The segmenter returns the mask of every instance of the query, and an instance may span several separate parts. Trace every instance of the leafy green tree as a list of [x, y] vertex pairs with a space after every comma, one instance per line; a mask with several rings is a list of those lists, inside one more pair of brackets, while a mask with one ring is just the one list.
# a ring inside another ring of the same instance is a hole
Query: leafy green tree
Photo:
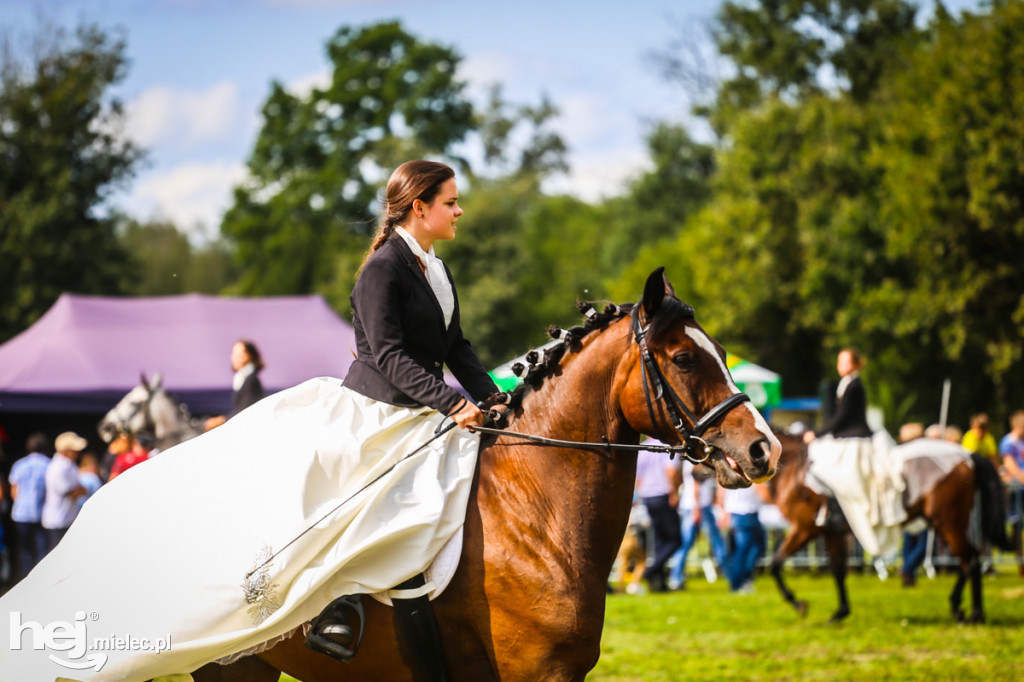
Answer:
[[[611, 217], [607, 237], [604, 241], [602, 264], [605, 273], [619, 273], [644, 246], [676, 236], [689, 218], [699, 211], [711, 196], [711, 180], [716, 170], [713, 146], [694, 141], [684, 126], [662, 123], [655, 127], [646, 141], [654, 168], [633, 179], [623, 196], [611, 199], [605, 203]], [[638, 274], [642, 279], [630, 282], [633, 295], [640, 292], [649, 272]]]
[[711, 118], [721, 132], [727, 127], [731, 113], [758, 106], [767, 97], [782, 97], [794, 102], [818, 93], [838, 90], [848, 92], [856, 101], [864, 101], [874, 89], [884, 69], [895, 62], [901, 45], [918, 34], [915, 27], [916, 5], [904, 0], [762, 0], [756, 3], [726, 2], [717, 13], [713, 34], [720, 53], [731, 60], [736, 69], [735, 75], [722, 83]]
[[[883, 179], [879, 220], [885, 224], [884, 254], [893, 266], [860, 300], [861, 305], [876, 313], [859, 322], [858, 332], [872, 339], [895, 339], [900, 349], [912, 350], [910, 363], [932, 386], [922, 403], [936, 415], [941, 378], [951, 377], [954, 413], [963, 417], [983, 408], [1000, 417], [1024, 404], [1024, 269], [1020, 264], [1024, 246], [1024, 166], [1024, 105], [1017, 93], [1024, 91], [1024, 51], [1018, 38], [1024, 28], [1024, 3], [993, 3], [991, 12], [956, 20], [940, 11], [925, 44], [906, 59], [906, 66], [885, 83], [877, 102], [887, 113], [884, 136], [870, 157]], [[892, 368], [908, 361], [893, 357]]]
[[635, 264], [657, 256], [689, 258], [698, 311], [708, 328], [731, 347], [783, 373], [789, 394], [814, 393], [819, 378], [831, 376], [835, 353], [843, 345], [857, 345], [871, 360], [865, 375], [873, 398], [885, 407], [890, 427], [909, 417], [929, 421], [937, 417], [943, 378], [953, 379], [953, 420], [964, 424], [969, 413], [983, 409], [998, 417], [1024, 403], [1024, 276], [1018, 262], [1024, 247], [1024, 176], [1019, 151], [1024, 145], [1023, 118], [1016, 92], [1024, 91], [1024, 69], [1015, 37], [1024, 27], [1024, 4], [997, 2], [989, 13], [952, 18], [940, 9], [931, 25], [893, 47], [868, 92], [823, 92], [815, 88], [761, 93], [755, 105], [728, 112], [729, 143], [719, 148], [712, 198], [672, 241], [641, 253]]
[[232, 282], [234, 274], [231, 253], [222, 243], [216, 242], [195, 246], [189, 240], [174, 224], [166, 222], [143, 223], [130, 219], [125, 219], [119, 229], [119, 240], [122, 246], [131, 256], [129, 294], [143, 296], [173, 295], [195, 292], [218, 294]]
[[292, 94], [275, 81], [262, 110], [263, 125], [248, 163], [250, 179], [235, 191], [233, 207], [225, 215], [221, 232], [233, 242], [240, 276], [236, 291], [247, 294], [324, 293], [338, 309], [345, 309], [358, 262], [373, 230], [377, 192], [390, 170], [408, 158], [451, 156], [453, 146], [473, 128], [473, 113], [456, 73], [460, 57], [453, 49], [414, 38], [395, 21], [359, 28], [343, 27], [327, 42], [327, 54], [332, 67], [331, 83], [306, 95]]
[[124, 78], [127, 69], [124, 41], [88, 24], [79, 26], [72, 35], [60, 29], [44, 29], [36, 36], [31, 55], [20, 55], [9, 40], [0, 59], [0, 248], [4, 273], [0, 280], [0, 341], [30, 326], [64, 291], [111, 295], [124, 291], [123, 271], [127, 256], [115, 236], [115, 221], [104, 208], [109, 193], [129, 178], [142, 153], [121, 133], [124, 119], [121, 103], [109, 95], [109, 89]]
[[552, 324], [567, 326], [579, 323], [576, 300], [604, 299], [599, 263], [606, 220], [602, 209], [568, 196], [546, 196], [538, 192], [536, 178], [521, 176], [477, 183], [463, 201], [465, 215], [460, 221], [460, 234], [453, 242], [435, 245], [439, 254], [451, 268], [458, 282], [463, 325], [487, 366], [497, 365], [549, 340], [544, 331]]
[[[535, 178], [543, 178], [569, 171], [566, 159], [567, 147], [559, 135], [548, 126], [560, 111], [545, 95], [536, 106], [511, 104], [505, 99], [500, 85], [494, 85], [490, 90], [486, 106], [476, 115], [475, 126], [479, 135], [484, 154], [483, 170], [468, 168], [472, 177], [491, 178], [519, 176], [531, 176]], [[526, 138], [525, 142], [517, 145], [512, 138], [521, 135]]]

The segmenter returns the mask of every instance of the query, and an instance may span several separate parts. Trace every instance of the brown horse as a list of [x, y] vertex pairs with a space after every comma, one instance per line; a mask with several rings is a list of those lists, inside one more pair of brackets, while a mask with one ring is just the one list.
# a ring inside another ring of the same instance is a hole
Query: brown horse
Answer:
[[[582, 680], [598, 661], [604, 616], [607, 579], [627, 524], [636, 468], [636, 451], [547, 445], [504, 434], [482, 443], [472, 496], [468, 505], [461, 562], [449, 587], [433, 602], [451, 680]], [[701, 438], [723, 486], [741, 487], [773, 476], [781, 446], [757, 411], [733, 396], [739, 393], [726, 368], [724, 350], [700, 328], [689, 307], [677, 300], [660, 267], [648, 280], [642, 304], [590, 311], [587, 325], [569, 331], [563, 354], [538, 365], [526, 377], [528, 388], [508, 432], [590, 443], [636, 446], [644, 433], [677, 445], [698, 430], [691, 419], [677, 430], [668, 416], [679, 411], [712, 420]], [[197, 682], [271, 682], [283, 671], [305, 682], [348, 680], [413, 680], [419, 677], [411, 650], [399, 635], [392, 609], [366, 599], [365, 635], [358, 654], [348, 665], [304, 648], [301, 631], [262, 653], [229, 666], [207, 665], [193, 674]], [[641, 348], [649, 349], [651, 365], [643, 361]]]
[[[952, 615], [958, 621], [966, 620], [961, 605], [963, 588], [969, 579], [971, 584], [972, 611], [967, 621], [979, 623], [984, 621], [980, 559], [978, 550], [968, 538], [968, 529], [975, 500], [975, 492], [979, 490], [982, 505], [980, 522], [983, 536], [997, 547], [1006, 549], [1010, 546], [1005, 532], [1001, 483], [994, 467], [986, 458], [972, 455], [972, 466], [964, 462], [956, 466], [910, 506], [906, 506], [907, 523], [921, 517], [937, 531], [960, 562], [960, 572], [949, 599]], [[816, 517], [824, 500], [804, 482], [808, 467], [807, 448], [800, 439], [778, 433], [783, 448], [778, 474], [768, 485], [773, 500], [790, 524], [787, 534], [773, 557], [771, 570], [783, 598], [805, 616], [809, 604], [796, 598], [783, 579], [782, 570], [785, 560], [816, 537], [823, 536], [831, 570], [838, 591], [839, 605], [829, 622], [838, 622], [850, 614], [846, 585], [847, 541], [851, 531], [842, 514], [832, 514], [824, 526], [816, 525]]]

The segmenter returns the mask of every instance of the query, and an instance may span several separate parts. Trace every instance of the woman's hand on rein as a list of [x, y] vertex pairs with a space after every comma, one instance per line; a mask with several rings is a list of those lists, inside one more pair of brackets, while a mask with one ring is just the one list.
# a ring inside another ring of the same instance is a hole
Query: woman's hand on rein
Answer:
[[462, 428], [466, 428], [474, 426], [482, 426], [484, 422], [484, 413], [471, 401], [464, 399], [462, 404], [458, 410], [448, 415], [453, 420]]

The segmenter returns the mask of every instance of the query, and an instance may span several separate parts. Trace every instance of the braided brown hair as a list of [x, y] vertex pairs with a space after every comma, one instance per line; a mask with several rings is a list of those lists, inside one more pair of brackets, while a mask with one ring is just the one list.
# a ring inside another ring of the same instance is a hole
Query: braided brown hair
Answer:
[[388, 181], [385, 192], [385, 204], [378, 230], [359, 269], [361, 271], [367, 260], [394, 232], [395, 227], [403, 223], [408, 216], [416, 199], [429, 204], [438, 194], [443, 183], [455, 176], [454, 170], [446, 164], [425, 160], [414, 160], [405, 163], [395, 169]]

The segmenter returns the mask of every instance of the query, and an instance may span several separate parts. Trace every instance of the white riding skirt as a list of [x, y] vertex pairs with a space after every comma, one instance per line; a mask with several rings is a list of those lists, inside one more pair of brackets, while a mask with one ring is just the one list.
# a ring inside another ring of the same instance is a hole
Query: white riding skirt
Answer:
[[902, 461], [891, 439], [885, 431], [877, 431], [873, 438], [834, 438], [828, 435], [814, 440], [809, 446], [810, 471], [833, 491], [854, 534], [867, 553], [873, 556], [887, 558], [893, 556], [898, 550], [902, 532], [900, 526], [907, 516], [900, 497], [904, 487], [902, 479]]
[[[327, 603], [344, 594], [384, 592], [426, 568], [439, 550], [463, 526], [480, 437], [457, 427], [408, 458], [409, 454], [431, 439], [444, 417], [430, 408], [406, 409], [377, 402], [341, 386], [339, 379], [320, 378], [272, 395], [210, 432], [172, 448], [120, 476], [89, 499], [62, 543], [0, 601], [0, 680], [49, 681], [59, 677], [100, 682], [146, 680], [159, 675], [186, 672], [278, 638], [314, 617]], [[55, 643], [53, 635], [69, 635]]]

